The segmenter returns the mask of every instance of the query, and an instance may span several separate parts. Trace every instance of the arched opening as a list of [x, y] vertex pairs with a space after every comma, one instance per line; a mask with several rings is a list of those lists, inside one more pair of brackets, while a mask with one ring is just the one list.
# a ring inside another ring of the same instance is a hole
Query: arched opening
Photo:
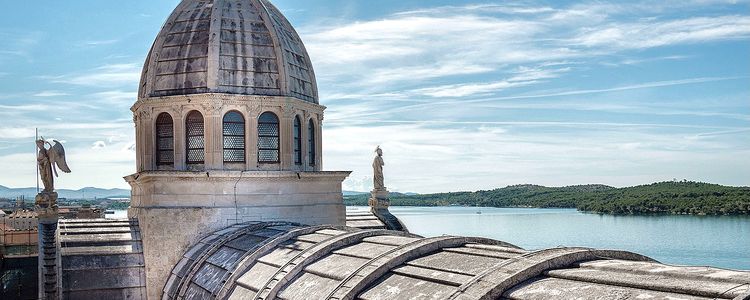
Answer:
[[186, 118], [186, 163], [189, 165], [193, 165], [204, 164], [205, 160], [205, 152], [204, 119], [201, 113], [197, 111], [191, 111]]
[[294, 157], [296, 165], [302, 165], [303, 161], [302, 160], [302, 132], [301, 121], [298, 115], [294, 120]]
[[308, 130], [308, 164], [311, 166], [315, 166], [316, 162], [316, 153], [315, 126], [313, 121], [309, 119]]
[[265, 112], [259, 117], [258, 124], [258, 163], [280, 163], [280, 139], [279, 120], [276, 114], [269, 112]]
[[157, 166], [166, 166], [164, 167], [174, 166], [174, 129], [173, 118], [167, 113], [161, 113], [157, 118], [155, 127], [156, 145], [156, 162]]
[[232, 111], [225, 114], [223, 121], [223, 159], [225, 163], [244, 163], [245, 161], [246, 146], [245, 139], [245, 119], [238, 111]]

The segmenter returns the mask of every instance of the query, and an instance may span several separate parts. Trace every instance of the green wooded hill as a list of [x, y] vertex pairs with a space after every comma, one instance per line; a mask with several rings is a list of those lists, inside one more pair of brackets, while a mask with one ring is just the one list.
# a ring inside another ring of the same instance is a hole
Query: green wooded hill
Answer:
[[[750, 187], [733, 187], [689, 181], [663, 182], [633, 187], [617, 188], [601, 185], [586, 185], [562, 187], [547, 187], [535, 185], [517, 185], [493, 190], [472, 192], [461, 192], [417, 195], [391, 194], [391, 203], [395, 206], [447, 206], [451, 205], [497, 207], [576, 208], [581, 211], [619, 215], [642, 214], [681, 214], [704, 215], [750, 215]], [[368, 195], [345, 196], [345, 205], [367, 205]]]

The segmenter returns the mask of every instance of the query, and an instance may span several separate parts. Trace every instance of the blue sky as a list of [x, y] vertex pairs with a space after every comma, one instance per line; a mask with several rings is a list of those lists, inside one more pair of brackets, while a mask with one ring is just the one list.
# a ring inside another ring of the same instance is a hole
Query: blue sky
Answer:
[[[386, 184], [394, 191], [430, 192], [487, 189], [513, 184], [530, 183], [556, 186], [592, 183], [626, 186], [682, 178], [731, 185], [750, 185], [750, 4], [746, 1], [693, 0], [628, 2], [498, 1], [318, 0], [278, 0], [274, 1], [296, 27], [310, 52], [318, 79], [322, 104], [328, 106], [324, 128], [324, 169], [355, 171], [343, 188], [363, 191], [371, 189], [370, 163], [375, 145], [385, 148]], [[34, 186], [33, 127], [39, 127], [43, 136], [65, 141], [73, 173], [60, 179], [59, 188], [128, 187], [121, 177], [134, 172], [134, 132], [129, 108], [135, 100], [142, 63], [161, 25], [178, 1], [124, 1], [80, 0], [76, 1], [13, 1], [5, 4], [0, 24], [0, 165], [0, 185], [19, 187]]]

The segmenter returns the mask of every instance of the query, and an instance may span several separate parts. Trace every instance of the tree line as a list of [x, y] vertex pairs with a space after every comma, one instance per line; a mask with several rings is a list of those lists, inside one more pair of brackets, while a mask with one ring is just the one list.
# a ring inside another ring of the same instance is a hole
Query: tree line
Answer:
[[[580, 211], [619, 215], [669, 214], [710, 215], [750, 215], [750, 187], [732, 187], [692, 181], [670, 181], [632, 187], [618, 188], [602, 185], [585, 185], [561, 187], [547, 187], [535, 185], [516, 185], [498, 189], [473, 192], [459, 192], [417, 195], [407, 195], [395, 193], [391, 194], [391, 204], [395, 206], [448, 206], [452, 205], [493, 207], [575, 208]], [[366, 206], [368, 195], [345, 196], [345, 204]]]

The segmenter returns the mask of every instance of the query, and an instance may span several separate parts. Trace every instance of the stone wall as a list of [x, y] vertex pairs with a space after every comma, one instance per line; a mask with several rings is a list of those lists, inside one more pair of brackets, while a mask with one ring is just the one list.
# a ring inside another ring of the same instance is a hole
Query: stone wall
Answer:
[[227, 226], [248, 221], [286, 221], [312, 225], [326, 224], [345, 225], [345, 216], [341, 184], [350, 172], [322, 172], [250, 171], [246, 172], [234, 171], [186, 172], [172, 171], [151, 171], [132, 175], [125, 178], [132, 187], [132, 199], [129, 217], [138, 219], [142, 233], [149, 299], [160, 299], [162, 291], [170, 272], [189, 246], [204, 236]]

